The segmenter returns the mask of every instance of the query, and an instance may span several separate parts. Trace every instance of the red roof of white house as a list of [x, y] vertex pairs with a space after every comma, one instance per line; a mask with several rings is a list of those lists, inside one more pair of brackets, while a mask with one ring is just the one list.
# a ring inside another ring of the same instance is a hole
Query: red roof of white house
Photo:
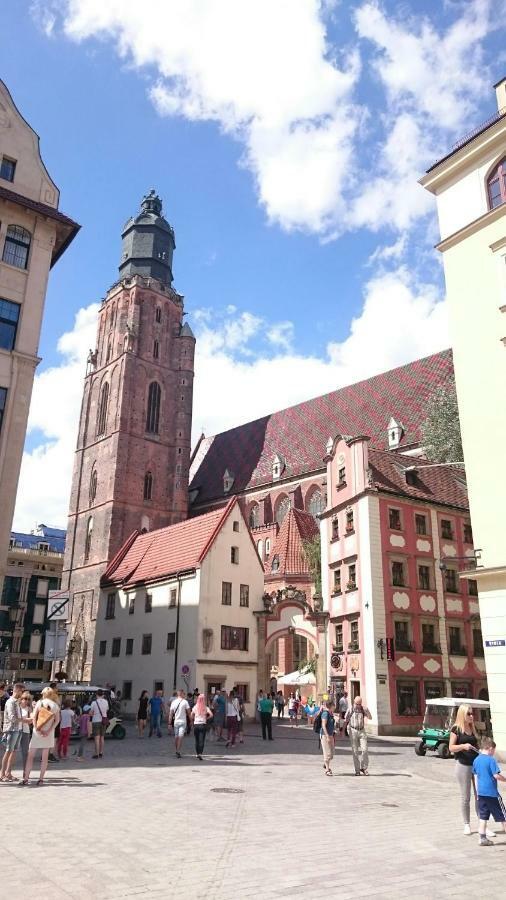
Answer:
[[156, 581], [167, 576], [197, 568], [202, 562], [235, 505], [239, 509], [236, 498], [231, 498], [227, 506], [168, 527], [145, 533], [135, 532], [130, 536], [111, 562], [103, 575], [102, 583], [127, 585]]
[[[309, 575], [310, 571], [303, 545], [304, 541], [311, 541], [319, 535], [319, 527], [311, 514], [296, 508], [291, 508], [284, 517], [270, 556], [269, 562], [266, 566], [266, 575], [281, 577], [291, 575]], [[272, 572], [272, 562], [276, 556], [280, 566]]]
[[190, 491], [197, 490], [195, 506], [224, 497], [223, 475], [227, 468], [234, 479], [232, 489], [234, 494], [256, 487], [273, 484], [272, 464], [276, 454], [284, 459], [283, 479], [300, 477], [306, 474], [323, 470], [327, 441], [338, 434], [357, 435], [361, 434], [370, 436], [372, 447], [388, 447], [388, 426], [391, 416], [403, 425], [399, 450], [420, 444], [422, 427], [427, 415], [427, 401], [436, 389], [454, 378], [452, 350], [446, 350], [299, 404], [199, 441], [192, 460]]

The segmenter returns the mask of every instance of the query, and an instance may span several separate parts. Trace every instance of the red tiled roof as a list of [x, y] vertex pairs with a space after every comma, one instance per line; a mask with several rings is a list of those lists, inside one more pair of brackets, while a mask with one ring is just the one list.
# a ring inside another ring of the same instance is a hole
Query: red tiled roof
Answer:
[[[290, 575], [308, 575], [310, 571], [302, 543], [307, 540], [312, 540], [319, 535], [319, 528], [312, 515], [296, 508], [291, 508], [287, 513], [284, 518], [271, 553], [269, 564], [266, 568], [266, 574], [278, 577]], [[279, 560], [279, 568], [272, 572], [272, 561], [277, 556]]]
[[427, 400], [435, 388], [453, 378], [452, 350], [446, 350], [289, 408], [202, 440], [193, 460], [190, 489], [200, 489], [195, 502], [197, 506], [223, 496], [223, 475], [226, 468], [234, 475], [233, 492], [238, 493], [246, 489], [272, 483], [272, 461], [277, 453], [285, 459], [283, 478], [297, 477], [324, 469], [323, 459], [328, 438], [340, 434], [369, 435], [372, 447], [386, 447], [389, 420], [392, 416], [403, 424], [404, 432], [400, 446], [406, 448], [420, 441], [420, 426], [425, 421]]
[[61, 227], [62, 234], [60, 239], [56, 243], [53, 252], [51, 266], [58, 260], [80, 229], [78, 224], [55, 208], [41, 202], [33, 200], [6, 188], [0, 186], [0, 198], [23, 206], [28, 209], [57, 221]]
[[102, 579], [102, 584], [133, 584], [156, 580], [172, 574], [197, 568], [204, 558], [231, 510], [236, 504], [235, 498], [231, 498], [227, 506], [171, 526], [142, 534], [136, 531], [130, 536], [108, 567]]
[[[426, 460], [415, 458], [399, 453], [369, 449], [369, 460], [375, 486], [378, 490], [439, 504], [468, 510], [469, 506], [464, 469], [450, 466], [435, 466]], [[405, 470], [411, 466], [416, 466], [416, 479], [414, 484], [407, 484]]]

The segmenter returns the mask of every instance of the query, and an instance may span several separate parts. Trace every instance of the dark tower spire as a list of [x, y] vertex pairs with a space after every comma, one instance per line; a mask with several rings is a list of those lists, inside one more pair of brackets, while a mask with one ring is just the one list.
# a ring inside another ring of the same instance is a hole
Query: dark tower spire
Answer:
[[162, 215], [162, 202], [153, 188], [142, 200], [139, 214], [129, 219], [125, 225], [122, 234], [122, 252], [119, 270], [121, 279], [138, 274], [147, 277], [151, 276], [169, 287], [172, 283], [172, 260], [175, 247], [175, 237], [173, 228]]

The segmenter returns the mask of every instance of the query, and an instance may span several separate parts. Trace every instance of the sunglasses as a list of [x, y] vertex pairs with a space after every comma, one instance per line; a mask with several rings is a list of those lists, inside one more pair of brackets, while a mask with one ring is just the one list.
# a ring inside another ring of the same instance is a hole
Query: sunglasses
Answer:
[[467, 716], [471, 716], [471, 717], [473, 716], [473, 712], [472, 711], [468, 711], [466, 714]]

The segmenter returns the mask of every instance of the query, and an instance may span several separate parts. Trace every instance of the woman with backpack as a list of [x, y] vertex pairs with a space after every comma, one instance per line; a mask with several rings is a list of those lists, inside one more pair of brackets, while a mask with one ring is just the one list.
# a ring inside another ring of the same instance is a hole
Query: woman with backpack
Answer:
[[319, 720], [319, 728], [320, 740], [323, 756], [323, 767], [327, 776], [333, 776], [330, 766], [334, 753], [335, 731], [334, 702], [330, 699], [323, 704], [315, 720], [315, 727]]

